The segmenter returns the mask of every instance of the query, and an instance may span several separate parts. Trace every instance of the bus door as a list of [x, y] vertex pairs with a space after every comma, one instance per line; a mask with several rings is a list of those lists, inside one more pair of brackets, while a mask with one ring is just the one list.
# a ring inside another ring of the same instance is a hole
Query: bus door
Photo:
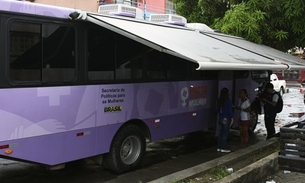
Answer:
[[[218, 91], [217, 100], [220, 94], [221, 89], [225, 87], [229, 89], [229, 97], [233, 102], [233, 99], [235, 91], [234, 92], [235, 87], [234, 72], [232, 71], [226, 70], [222, 70], [218, 72]], [[219, 127], [218, 122], [214, 122], [216, 123], [216, 136], [218, 136], [219, 131]], [[215, 119], [217, 119], [216, 117]]]

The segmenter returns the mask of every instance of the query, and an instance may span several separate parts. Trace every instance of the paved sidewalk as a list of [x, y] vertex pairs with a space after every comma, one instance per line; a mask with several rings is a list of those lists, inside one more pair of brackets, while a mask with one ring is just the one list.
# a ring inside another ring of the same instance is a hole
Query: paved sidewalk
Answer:
[[305, 173], [296, 172], [284, 170], [278, 170], [276, 174], [269, 176], [264, 180], [258, 183], [305, 183]]

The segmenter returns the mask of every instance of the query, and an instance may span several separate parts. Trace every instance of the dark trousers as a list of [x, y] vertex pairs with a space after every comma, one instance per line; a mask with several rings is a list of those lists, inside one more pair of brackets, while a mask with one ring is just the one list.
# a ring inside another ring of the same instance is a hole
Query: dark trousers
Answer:
[[228, 122], [226, 124], [220, 123], [219, 122], [220, 128], [220, 132], [218, 138], [218, 149], [226, 149], [228, 135], [230, 130], [230, 121], [226, 121]]
[[267, 132], [267, 139], [271, 138], [274, 134], [275, 136], [275, 129], [274, 124], [275, 126], [275, 121], [276, 113], [273, 113], [269, 114], [265, 114], [264, 117], [265, 125]]

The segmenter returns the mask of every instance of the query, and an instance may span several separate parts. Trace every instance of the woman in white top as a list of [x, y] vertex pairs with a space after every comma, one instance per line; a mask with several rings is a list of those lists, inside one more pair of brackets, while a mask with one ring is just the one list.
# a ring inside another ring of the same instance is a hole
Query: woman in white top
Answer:
[[236, 109], [240, 110], [239, 113], [239, 123], [240, 137], [241, 141], [240, 148], [241, 148], [245, 147], [248, 143], [249, 139], [249, 132], [248, 132], [250, 121], [250, 117], [251, 105], [250, 101], [247, 97], [247, 90], [245, 89], [241, 89], [239, 92], [239, 105], [235, 107]]

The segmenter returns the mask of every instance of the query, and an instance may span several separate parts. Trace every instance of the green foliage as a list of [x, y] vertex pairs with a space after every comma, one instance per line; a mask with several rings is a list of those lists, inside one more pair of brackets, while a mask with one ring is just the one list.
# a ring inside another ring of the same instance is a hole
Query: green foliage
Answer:
[[215, 28], [221, 30], [221, 32], [245, 38], [245, 39], [258, 43], [262, 43], [262, 37], [260, 34], [260, 25], [264, 23], [266, 15], [267, 14], [259, 10], [254, 10], [249, 8], [246, 4], [247, 3], [240, 3], [233, 8], [227, 11], [225, 15], [222, 19], [216, 19], [215, 24], [212, 26]]
[[211, 25], [214, 21], [215, 18], [219, 18], [223, 17], [225, 13], [230, 7], [236, 3], [242, 2], [242, 0], [172, 0], [176, 5], [176, 11], [178, 14], [183, 16], [187, 18], [188, 22], [195, 22], [204, 23], [208, 25]]
[[279, 41], [286, 40], [287, 40], [288, 36], [288, 32], [282, 31], [283, 30], [279, 31], [276, 31], [275, 34], [275, 38], [279, 40]]
[[213, 177], [213, 179], [218, 180], [219, 180], [229, 175], [230, 174], [227, 170], [227, 167], [222, 165], [223, 166], [220, 166], [214, 167], [209, 170], [209, 172]]
[[224, 33], [242, 37], [250, 41], [261, 43], [280, 50], [285, 51], [296, 45], [305, 46], [305, 18], [302, 16], [305, 15], [305, 0], [173, 0], [173, 2], [177, 3], [177, 13], [187, 18], [189, 22], [195, 22], [204, 23], [213, 28], [221, 30]]
[[289, 19], [287, 20], [291, 20], [297, 17], [304, 15], [305, 0], [282, 0], [282, 5], [285, 12], [285, 17]]
[[[232, 9], [227, 11], [224, 17], [215, 20], [214, 27], [226, 33], [242, 37], [250, 41], [263, 44], [285, 51], [295, 45], [303, 45], [305, 35], [305, 19], [300, 15], [305, 13], [304, 2], [303, 0], [250, 0], [247, 2], [238, 4]], [[298, 8], [290, 6], [295, 4]]]
[[288, 33], [288, 41], [285, 42], [285, 45], [289, 48], [293, 47], [296, 45], [304, 46], [305, 42], [305, 28], [304, 30], [305, 24], [305, 20], [303, 16], [305, 13], [305, 1], [303, 0], [281, 0], [280, 2], [281, 12], [283, 17], [285, 21], [285, 25], [284, 23], [283, 28], [284, 30], [285, 28]]
[[202, 11], [200, 6], [198, 6], [198, 0], [173, 0], [173, 1], [176, 5], [176, 12], [180, 15], [185, 17], [186, 19], [187, 17], [188, 22], [205, 22], [207, 21], [207, 17], [203, 16]]

